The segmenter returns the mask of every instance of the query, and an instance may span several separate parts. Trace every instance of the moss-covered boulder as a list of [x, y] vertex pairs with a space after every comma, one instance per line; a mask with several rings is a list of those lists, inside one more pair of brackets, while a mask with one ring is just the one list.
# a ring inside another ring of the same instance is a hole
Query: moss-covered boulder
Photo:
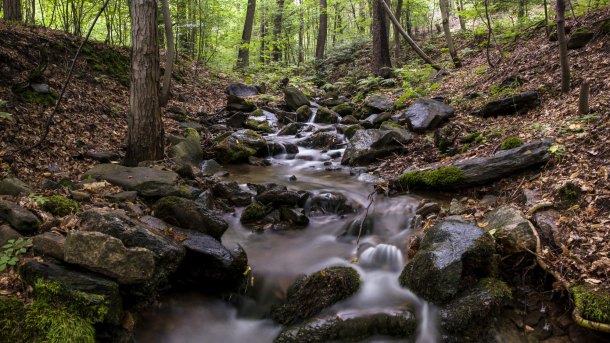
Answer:
[[358, 130], [362, 130], [365, 128], [358, 124], [354, 124], [356, 125], [351, 125], [348, 127], [346, 129], [344, 133], [344, 134], [347, 139], [351, 139], [356, 133]]
[[306, 105], [300, 106], [296, 111], [296, 118], [297, 122], [308, 122], [312, 115], [312, 111], [309, 105], [308, 104]]
[[209, 211], [200, 208], [196, 202], [188, 199], [174, 196], [169, 196], [161, 199], [156, 202], [153, 207], [155, 217], [159, 218], [171, 224], [182, 228], [200, 232], [207, 234], [219, 240], [227, 229], [229, 225], [220, 217], [215, 215]]
[[567, 44], [568, 49], [578, 49], [583, 47], [593, 38], [594, 34], [589, 28], [585, 27], [581, 27], [571, 31]]
[[260, 150], [266, 148], [266, 142], [264, 138], [257, 133], [251, 130], [241, 130], [231, 134], [220, 141], [214, 147], [217, 160], [224, 163], [233, 163], [247, 161], [248, 157], [256, 155]]
[[319, 107], [315, 116], [314, 122], [317, 123], [331, 124], [338, 123], [340, 119], [339, 115], [333, 112], [327, 108], [325, 107]]
[[291, 110], [295, 111], [302, 106], [306, 105], [310, 106], [310, 102], [306, 95], [295, 87], [286, 87], [284, 90], [284, 97], [286, 104]]
[[67, 198], [61, 195], [53, 195], [45, 199], [42, 206], [44, 210], [56, 216], [60, 216], [61, 217], [78, 212], [79, 208], [80, 208], [78, 202]]
[[246, 207], [242, 213], [240, 219], [240, 223], [250, 223], [262, 219], [270, 212], [270, 208], [259, 203], [255, 202]]
[[249, 119], [245, 121], [244, 126], [245, 127], [252, 130], [259, 132], [268, 133], [272, 133], [273, 129], [267, 120], [262, 120], [262, 121], [254, 119]]
[[319, 313], [324, 309], [352, 295], [359, 289], [360, 283], [360, 278], [358, 273], [353, 268], [347, 267], [330, 267], [301, 278], [297, 280], [289, 287], [286, 299], [283, 303], [272, 308], [271, 316], [276, 321], [282, 324], [287, 325], [295, 324], [310, 318]]
[[606, 288], [597, 288], [591, 285], [581, 284], [571, 288], [576, 309], [582, 318], [600, 323], [610, 324], [610, 290]]
[[493, 234], [500, 251], [505, 255], [520, 253], [525, 253], [527, 257], [531, 257], [530, 252], [536, 250], [537, 240], [534, 227], [532, 223], [524, 217], [522, 213], [516, 208], [509, 205], [504, 205], [486, 214], [484, 220], [487, 224], [485, 230]]
[[336, 112], [338, 114], [343, 117], [349, 115], [353, 114], [354, 110], [354, 106], [349, 103], [343, 103], [332, 107], [332, 111]]
[[309, 126], [307, 124], [300, 122], [294, 122], [287, 125], [281, 129], [278, 133], [279, 136], [294, 135], [298, 134], [301, 130]]
[[460, 292], [477, 283], [479, 279], [490, 275], [496, 268], [493, 256], [495, 249], [493, 239], [478, 227], [459, 218], [448, 219], [432, 227], [426, 234], [421, 242], [420, 249], [404, 268], [399, 279], [401, 284], [423, 298], [436, 304], [444, 304], [454, 299]]
[[252, 112], [256, 110], [257, 106], [249, 100], [233, 95], [228, 95], [227, 98], [227, 107], [226, 105], [227, 110], [232, 111]]

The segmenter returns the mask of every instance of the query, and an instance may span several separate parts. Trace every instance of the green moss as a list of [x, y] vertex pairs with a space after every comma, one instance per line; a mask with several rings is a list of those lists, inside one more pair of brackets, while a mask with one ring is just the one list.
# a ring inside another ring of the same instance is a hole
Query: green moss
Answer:
[[381, 126], [386, 125], [396, 128], [402, 128], [404, 127], [400, 125], [391, 121], [385, 121], [383, 122], [382, 122]]
[[106, 45], [101, 45], [88, 43], [83, 46], [82, 53], [83, 57], [87, 62], [90, 68], [96, 71], [107, 75], [115, 79], [125, 86], [129, 86], [130, 80], [130, 59], [129, 55], [111, 48]]
[[599, 32], [603, 34], [610, 34], [610, 19], [608, 19], [603, 22], [602, 23], [599, 28]]
[[199, 133], [196, 129], [192, 128], [186, 128], [184, 131], [184, 136], [187, 137], [192, 137], [190, 136], [197, 138], [198, 141], [199, 139], [200, 141], [201, 137]]
[[270, 125], [267, 121], [260, 121], [253, 119], [248, 119], [244, 124], [245, 127], [261, 132], [269, 133], [273, 132], [273, 130]]
[[267, 214], [268, 209], [264, 205], [254, 202], [245, 208], [241, 216], [240, 221], [243, 223], [255, 221], [264, 218]]
[[568, 208], [575, 205], [579, 203], [580, 198], [581, 194], [581, 190], [577, 185], [572, 182], [568, 182], [559, 189], [559, 195], [560, 203], [562, 208]]
[[355, 134], [358, 130], [362, 130], [363, 128], [361, 125], [357, 124], [349, 126], [347, 129], [346, 129], [344, 134], [346, 138], [351, 139]]
[[361, 92], [359, 92], [352, 98], [352, 102], [357, 103], [362, 102], [365, 98], [365, 93]]
[[257, 116], [255, 117], [264, 116], [264, 113], [262, 109], [258, 109], [252, 112], [252, 116]]
[[589, 286], [585, 285], [579, 285], [571, 288], [574, 299], [575, 305], [583, 318], [593, 321], [608, 324], [610, 324], [610, 292], [607, 290], [596, 290]]
[[77, 212], [79, 209], [79, 205], [77, 201], [72, 200], [60, 195], [53, 195], [46, 199], [42, 207], [46, 211], [56, 216], [65, 216]]
[[490, 293], [494, 299], [512, 299], [512, 292], [510, 288], [506, 283], [495, 278], [484, 278], [479, 281], [480, 287], [484, 290]]
[[23, 323], [23, 318], [25, 318], [27, 312], [25, 304], [17, 298], [9, 297], [0, 297], [0, 342], [27, 342], [32, 340], [31, 333], [25, 331]]
[[348, 103], [343, 103], [332, 107], [332, 110], [342, 116], [351, 115], [354, 111], [354, 107]]
[[18, 93], [19, 95], [24, 102], [40, 105], [43, 106], [50, 106], [54, 105], [57, 98], [57, 94], [52, 90], [48, 93], [43, 94], [35, 92], [34, 90], [28, 88]]
[[475, 131], [475, 132], [469, 134], [465, 136], [460, 139], [460, 142], [465, 143], [479, 143], [483, 141], [484, 139], [482, 135], [479, 131]]
[[459, 148], [459, 153], [463, 153], [467, 152], [470, 147], [470, 143], [469, 145], [468, 143], [463, 145]]
[[507, 137], [503, 142], [500, 147], [500, 150], [507, 150], [511, 149], [516, 148], [523, 145], [523, 140], [518, 137]]
[[447, 167], [443, 167], [433, 170], [417, 171], [413, 171], [405, 173], [398, 178], [398, 182], [403, 188], [412, 189], [432, 189], [441, 190], [457, 186], [464, 178], [463, 172], [457, 167], [451, 166]]

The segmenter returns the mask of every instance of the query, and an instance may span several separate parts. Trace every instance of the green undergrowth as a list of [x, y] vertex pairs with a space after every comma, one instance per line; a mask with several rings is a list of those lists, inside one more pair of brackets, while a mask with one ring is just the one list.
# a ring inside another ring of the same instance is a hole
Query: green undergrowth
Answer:
[[398, 177], [398, 182], [401, 187], [408, 189], [426, 189], [443, 190], [449, 188], [453, 188], [459, 185], [464, 180], [464, 174], [458, 167], [452, 166], [445, 167], [442, 167], [434, 170], [416, 171], [407, 172]]
[[48, 282], [39, 280], [34, 284], [33, 303], [25, 303], [20, 299], [9, 297], [0, 297], [0, 342], [29, 342], [62, 343], [66, 342], [89, 343], [95, 342], [95, 331], [94, 324], [103, 322], [108, 310], [108, 305], [102, 296], [67, 289], [56, 282]]
[[507, 150], [519, 147], [523, 145], [523, 141], [521, 138], [517, 137], [507, 137], [503, 142], [500, 147], [500, 150]]
[[44, 200], [42, 204], [43, 209], [48, 212], [56, 216], [60, 216], [62, 217], [76, 212], [80, 209], [78, 202], [72, 200], [60, 195], [52, 195]]

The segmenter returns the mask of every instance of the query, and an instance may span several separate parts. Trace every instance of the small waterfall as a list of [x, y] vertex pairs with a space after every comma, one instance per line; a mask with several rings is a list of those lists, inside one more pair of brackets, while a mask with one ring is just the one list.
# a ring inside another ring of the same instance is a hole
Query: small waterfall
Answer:
[[374, 247], [370, 247], [363, 251], [359, 259], [359, 265], [366, 269], [389, 270], [387, 271], [398, 272], [403, 268], [404, 262], [401, 251], [395, 246], [386, 244], [380, 244]]
[[319, 108], [315, 107], [310, 110], [312, 110], [312, 114], [308, 121], [306, 122], [311, 123], [315, 123], [316, 116], [318, 111], [318, 109]]

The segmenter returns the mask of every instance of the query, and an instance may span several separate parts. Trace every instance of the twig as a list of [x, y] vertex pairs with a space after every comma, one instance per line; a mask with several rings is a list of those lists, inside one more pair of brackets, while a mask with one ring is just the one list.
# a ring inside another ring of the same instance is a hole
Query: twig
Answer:
[[369, 203], [367, 207], [366, 206], [365, 214], [363, 218], [360, 223], [359, 230], [359, 231], [356, 244], [358, 244], [360, 240], [362, 232], [363, 227], [366, 220], [367, 219], [369, 210], [372, 204], [374, 203], [375, 195], [377, 192], [376, 190], [374, 191], [368, 195]]

